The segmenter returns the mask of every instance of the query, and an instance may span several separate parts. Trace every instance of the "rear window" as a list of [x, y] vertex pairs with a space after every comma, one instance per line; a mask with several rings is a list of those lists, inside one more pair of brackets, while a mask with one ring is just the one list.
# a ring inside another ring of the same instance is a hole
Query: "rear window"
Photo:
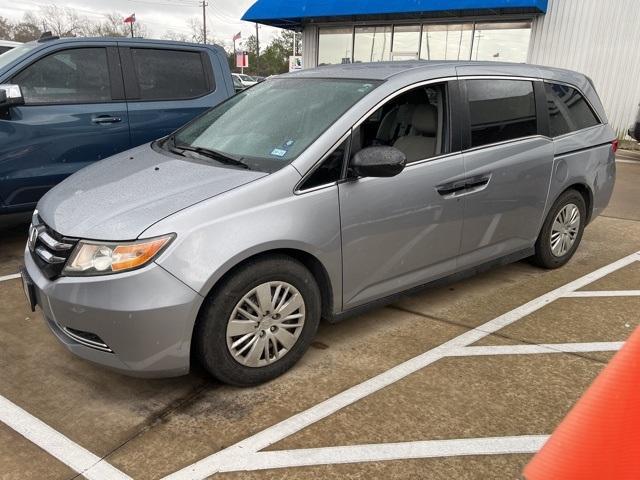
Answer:
[[472, 147], [480, 146], [529, 136], [537, 134], [537, 123], [533, 85], [531, 81], [517, 80], [471, 80], [467, 81]]
[[554, 83], [545, 83], [545, 89], [547, 100], [550, 124], [550, 136], [554, 137], [597, 125], [600, 123], [597, 117], [583, 96], [575, 89], [566, 85]]
[[200, 52], [141, 48], [131, 48], [131, 52], [140, 93], [140, 100], [170, 100], [194, 98], [206, 94], [209, 90]]

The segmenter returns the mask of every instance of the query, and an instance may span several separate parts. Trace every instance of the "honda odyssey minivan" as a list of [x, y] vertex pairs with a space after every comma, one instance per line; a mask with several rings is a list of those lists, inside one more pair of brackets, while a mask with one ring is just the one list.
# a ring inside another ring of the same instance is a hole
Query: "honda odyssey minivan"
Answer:
[[614, 184], [616, 138], [591, 81], [580, 73], [521, 64], [475, 63], [398, 62], [331, 66], [271, 78], [232, 97], [168, 136], [99, 162], [74, 174], [43, 196], [34, 214], [25, 255], [24, 285], [31, 307], [39, 306], [51, 330], [68, 349], [86, 359], [133, 375], [166, 376], [186, 374], [195, 358], [214, 376], [233, 385], [252, 385], [272, 379], [293, 366], [307, 349], [322, 318], [333, 322], [433, 282], [458, 278], [491, 266], [528, 258], [544, 269], [563, 266], [578, 248], [585, 226], [607, 206]]

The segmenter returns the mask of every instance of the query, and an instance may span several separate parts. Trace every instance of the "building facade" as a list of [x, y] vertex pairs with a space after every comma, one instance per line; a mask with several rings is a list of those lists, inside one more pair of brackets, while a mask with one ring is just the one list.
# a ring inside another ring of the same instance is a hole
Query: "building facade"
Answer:
[[531, 63], [571, 69], [585, 73], [592, 78], [606, 108], [610, 122], [622, 139], [634, 119], [640, 98], [640, 2], [635, 0], [328, 0], [259, 0], [244, 14], [244, 20], [300, 31], [303, 37], [303, 65], [307, 68], [330, 64], [414, 59], [431, 60], [488, 60]]

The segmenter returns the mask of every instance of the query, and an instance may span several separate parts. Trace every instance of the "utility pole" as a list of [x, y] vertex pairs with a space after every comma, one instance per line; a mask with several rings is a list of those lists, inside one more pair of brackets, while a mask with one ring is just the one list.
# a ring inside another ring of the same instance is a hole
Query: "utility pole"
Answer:
[[200, 6], [202, 7], [203, 23], [203, 43], [206, 44], [207, 42], [206, 20], [206, 7], [208, 6], [208, 2], [204, 0], [200, 1]]
[[259, 27], [257, 21], [255, 25], [256, 29], [256, 71], [258, 75], [260, 74], [259, 63]]

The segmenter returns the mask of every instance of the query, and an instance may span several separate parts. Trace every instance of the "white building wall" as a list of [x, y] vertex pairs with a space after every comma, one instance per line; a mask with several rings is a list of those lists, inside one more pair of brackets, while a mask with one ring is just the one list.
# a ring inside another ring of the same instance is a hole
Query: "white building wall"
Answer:
[[640, 0], [549, 0], [547, 14], [534, 19], [528, 57], [529, 63], [572, 69], [586, 74], [593, 80], [606, 110], [610, 123], [620, 137], [624, 136], [629, 126], [633, 123], [640, 99]]

